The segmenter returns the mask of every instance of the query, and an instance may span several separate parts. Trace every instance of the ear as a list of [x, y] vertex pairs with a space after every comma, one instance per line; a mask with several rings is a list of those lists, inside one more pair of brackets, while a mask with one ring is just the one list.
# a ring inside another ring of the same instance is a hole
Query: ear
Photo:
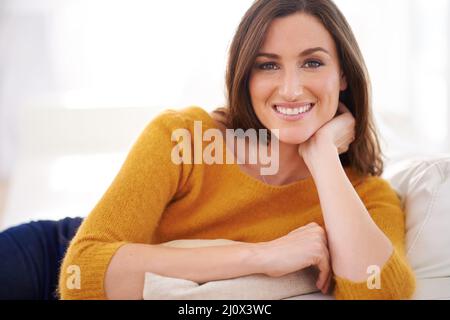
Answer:
[[340, 91], [345, 91], [348, 87], [347, 81], [344, 73], [342, 72], [341, 71], [340, 80]]

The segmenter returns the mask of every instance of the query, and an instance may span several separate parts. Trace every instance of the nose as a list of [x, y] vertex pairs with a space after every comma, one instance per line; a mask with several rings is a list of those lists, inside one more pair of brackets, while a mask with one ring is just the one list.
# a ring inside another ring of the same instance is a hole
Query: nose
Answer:
[[301, 71], [296, 68], [294, 70], [290, 69], [285, 71], [280, 82], [279, 89], [279, 93], [280, 97], [281, 97], [287, 101], [294, 101], [298, 100], [303, 93], [303, 80], [301, 75]]

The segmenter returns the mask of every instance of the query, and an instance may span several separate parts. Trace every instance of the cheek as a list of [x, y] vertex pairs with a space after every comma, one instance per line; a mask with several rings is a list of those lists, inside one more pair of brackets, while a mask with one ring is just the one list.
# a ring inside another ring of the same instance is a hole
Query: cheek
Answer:
[[272, 95], [274, 87], [272, 80], [262, 77], [255, 76], [251, 76], [249, 80], [249, 92], [252, 105], [255, 113], [260, 122], [267, 126], [270, 120], [268, 117], [267, 110], [266, 106]]
[[254, 104], [258, 104], [269, 98], [272, 91], [273, 82], [263, 79], [256, 77], [254, 77], [250, 79], [249, 84], [249, 88], [250, 94], [252, 101]]
[[321, 108], [321, 113], [327, 116], [325, 117], [331, 119], [335, 114], [338, 106], [340, 89], [339, 77], [334, 74], [317, 80], [314, 84], [314, 89], [320, 104]]

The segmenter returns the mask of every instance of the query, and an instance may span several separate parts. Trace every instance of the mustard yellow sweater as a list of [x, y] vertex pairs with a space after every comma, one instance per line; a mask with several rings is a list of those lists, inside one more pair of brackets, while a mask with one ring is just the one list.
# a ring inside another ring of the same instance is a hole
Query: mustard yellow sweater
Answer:
[[[170, 141], [173, 130], [180, 128], [187, 128], [194, 138], [194, 121], [202, 120], [203, 132], [209, 128], [217, 128], [214, 121], [206, 111], [198, 107], [189, 107], [182, 110], [165, 110], [150, 122], [134, 144], [121, 169], [106, 192], [81, 226], [71, 243], [63, 262], [60, 274], [59, 291], [62, 299], [105, 299], [104, 280], [108, 265], [112, 257], [121, 246], [128, 243], [156, 244], [178, 239], [228, 239], [245, 242], [258, 242], [267, 241], [280, 237], [301, 226], [314, 222], [324, 226], [318, 194], [312, 177], [282, 186], [268, 185], [244, 173], [237, 164], [174, 164], [171, 160], [172, 149], [178, 143]], [[337, 299], [402, 299], [411, 297], [415, 289], [415, 277], [407, 263], [404, 252], [404, 216], [399, 199], [387, 181], [377, 177], [358, 177], [351, 168], [345, 167], [345, 172], [376, 223], [391, 240], [395, 248], [393, 254], [381, 270], [381, 289], [368, 289], [367, 282], [357, 283], [336, 276], [334, 294]], [[81, 278], [80, 289], [66, 286], [72, 265], [79, 266]]]

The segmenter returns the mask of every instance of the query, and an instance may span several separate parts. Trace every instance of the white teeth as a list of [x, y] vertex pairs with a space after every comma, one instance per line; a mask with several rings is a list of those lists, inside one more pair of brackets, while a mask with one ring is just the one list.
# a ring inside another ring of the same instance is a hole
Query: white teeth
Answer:
[[296, 115], [307, 112], [312, 108], [312, 105], [310, 104], [300, 108], [285, 108], [277, 106], [276, 105], [276, 110], [280, 113], [287, 115]]

